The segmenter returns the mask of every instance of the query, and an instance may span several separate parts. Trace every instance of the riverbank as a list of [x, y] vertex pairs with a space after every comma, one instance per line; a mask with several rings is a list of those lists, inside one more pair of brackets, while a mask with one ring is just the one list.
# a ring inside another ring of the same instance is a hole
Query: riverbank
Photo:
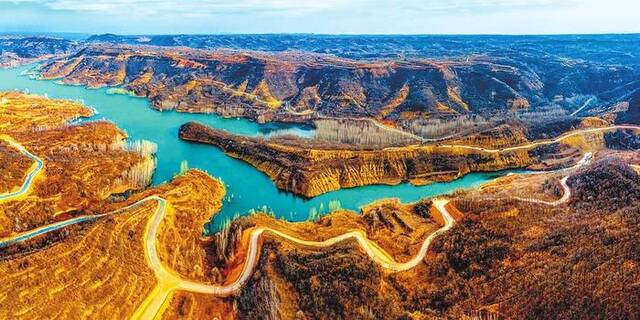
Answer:
[[113, 124], [106, 122], [96, 122], [70, 126], [71, 121], [92, 115], [92, 110], [80, 104], [65, 100], [52, 100], [38, 96], [12, 92], [0, 93], [3, 106], [0, 110], [0, 123], [10, 124], [0, 128], [0, 134], [22, 153], [31, 157], [27, 162], [33, 167], [27, 173], [20, 167], [19, 162], [8, 161], [6, 170], [16, 172], [22, 179], [9, 189], [18, 188], [16, 192], [1, 197], [0, 206], [0, 237], [33, 229], [65, 217], [94, 214], [98, 209], [95, 204], [107, 199], [110, 195], [146, 187], [150, 181], [154, 166], [153, 154], [139, 150], [130, 150], [125, 143], [126, 135]]
[[442, 143], [418, 144], [398, 147], [370, 148], [292, 137], [282, 137], [260, 138], [239, 136], [198, 123], [190, 122], [180, 127], [180, 139], [217, 146], [228, 155], [245, 161], [267, 175], [279, 189], [309, 198], [340, 189], [379, 184], [395, 185], [408, 182], [414, 185], [426, 185], [436, 182], [450, 182], [471, 172], [484, 171], [496, 172], [516, 168], [534, 168], [538, 170], [549, 170], [570, 167], [579, 161], [585, 153], [606, 148], [604, 135], [621, 130], [639, 130], [636, 126], [615, 126], [581, 129], [569, 132], [555, 139], [533, 141], [524, 144], [499, 148]]
[[360, 207], [379, 199], [396, 197], [405, 202], [413, 202], [422, 198], [450, 193], [457, 189], [472, 188], [495, 178], [495, 173], [474, 173], [450, 182], [417, 187], [407, 183], [392, 186], [380, 185], [338, 190], [310, 199], [305, 199], [277, 189], [268, 177], [242, 161], [226, 156], [222, 151], [204, 145], [178, 140], [179, 126], [190, 121], [197, 121], [209, 126], [245, 136], [268, 136], [281, 130], [303, 136], [311, 135], [313, 130], [306, 126], [275, 124], [262, 125], [245, 119], [222, 118], [212, 114], [192, 114], [169, 111], [159, 112], [151, 108], [148, 99], [107, 93], [107, 88], [89, 90], [82, 86], [61, 85], [54, 81], [34, 80], [24, 74], [34, 66], [25, 66], [13, 69], [0, 69], [0, 89], [7, 90], [19, 89], [55, 98], [63, 98], [82, 102], [95, 110], [95, 116], [80, 119], [80, 123], [105, 119], [111, 121], [126, 132], [130, 140], [145, 140], [154, 142], [157, 146], [155, 171], [152, 178], [152, 185], [160, 185], [180, 172], [182, 162], [186, 162], [188, 168], [200, 169], [224, 181], [228, 197], [216, 219], [208, 224], [208, 229], [212, 231], [219, 230], [223, 223], [237, 215], [245, 215], [262, 210], [272, 211], [279, 218], [291, 221], [303, 221], [309, 219], [309, 213], [315, 211], [325, 215], [331, 201], [338, 201], [342, 208], [358, 211]]

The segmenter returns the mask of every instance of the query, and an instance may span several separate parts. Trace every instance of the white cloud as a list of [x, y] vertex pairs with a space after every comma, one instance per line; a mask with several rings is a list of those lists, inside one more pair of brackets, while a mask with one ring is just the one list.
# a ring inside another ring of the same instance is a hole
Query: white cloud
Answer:
[[161, 0], [95, 0], [91, 1], [81, 0], [0, 0], [0, 2], [21, 3], [37, 3], [54, 10], [114, 13], [151, 12], [169, 14], [189, 13], [198, 15], [252, 12], [287, 12], [292, 13], [322, 11], [340, 11], [348, 8], [376, 10], [382, 8], [408, 10], [420, 12], [438, 12], [442, 13], [467, 12], [478, 10], [495, 10], [526, 7], [530, 8], [575, 4], [578, 0], [228, 0], [185, 0], [181, 1]]
[[269, 12], [298, 11], [305, 12], [323, 10], [337, 9], [342, 6], [357, 3], [363, 4], [361, 0], [324, 0], [320, 1], [314, 0], [190, 0], [182, 1], [160, 0], [95, 0], [91, 1], [81, 0], [0, 0], [0, 2], [19, 3], [37, 3], [54, 10], [95, 12], [128, 14], [134, 12], [152, 12], [168, 14], [179, 13], [204, 14], [218, 14], [240, 12]]
[[451, 14], [482, 11], [491, 11], [493, 10], [500, 11], [527, 8], [529, 9], [555, 7], [577, 4], [579, 0], [448, 0], [428, 0], [424, 2], [418, 1], [407, 1], [399, 6], [406, 10], [434, 13], [446, 13]]
[[0, 28], [74, 30], [85, 32], [144, 33], [228, 33], [301, 32], [330, 33], [577, 33], [602, 32], [638, 32], [637, 13], [640, 9], [639, 0], [385, 0], [92, 0], [0, 0]]

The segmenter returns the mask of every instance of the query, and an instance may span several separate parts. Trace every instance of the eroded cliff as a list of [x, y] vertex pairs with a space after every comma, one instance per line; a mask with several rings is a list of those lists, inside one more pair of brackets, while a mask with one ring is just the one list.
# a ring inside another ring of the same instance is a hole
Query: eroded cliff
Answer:
[[[227, 116], [244, 116], [263, 121], [279, 120], [306, 121], [314, 117], [365, 117], [396, 121], [435, 117], [448, 117], [463, 114], [491, 114], [556, 108], [563, 112], [593, 105], [599, 100], [603, 108], [623, 99], [629, 90], [619, 86], [628, 82], [631, 89], [637, 73], [630, 67], [604, 68], [601, 60], [589, 61], [578, 71], [559, 58], [548, 61], [529, 52], [527, 63], [494, 56], [470, 59], [426, 59], [422, 58], [377, 60], [352, 59], [307, 52], [288, 52], [270, 53], [250, 51], [206, 50], [102, 43], [88, 45], [74, 54], [48, 62], [40, 68], [44, 78], [62, 78], [64, 82], [91, 86], [122, 86], [138, 95], [150, 98], [155, 108], [192, 112], [212, 112]], [[587, 83], [581, 80], [584, 73], [594, 80]], [[569, 79], [565, 74], [582, 73]]]
[[415, 145], [377, 149], [358, 149], [344, 145], [329, 145], [317, 140], [303, 140], [291, 137], [268, 139], [237, 136], [192, 122], [182, 126], [179, 133], [181, 139], [215, 145], [231, 156], [244, 160], [269, 176], [279, 188], [307, 197], [313, 197], [330, 191], [357, 186], [377, 184], [396, 184], [408, 182], [418, 185], [441, 181], [448, 181], [470, 172], [481, 171], [497, 171], [512, 168], [522, 168], [534, 165], [541, 169], [562, 167], [572, 164], [582, 156], [581, 150], [589, 146], [596, 148], [604, 144], [602, 134], [576, 138], [566, 142], [515, 149], [489, 151], [481, 147], [469, 147], [445, 144]]

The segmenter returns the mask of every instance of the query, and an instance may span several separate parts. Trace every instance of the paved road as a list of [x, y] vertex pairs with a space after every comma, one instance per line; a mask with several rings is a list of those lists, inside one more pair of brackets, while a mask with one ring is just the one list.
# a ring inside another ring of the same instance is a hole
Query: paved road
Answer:
[[155, 273], [158, 283], [154, 289], [134, 314], [133, 319], [152, 319], [161, 314], [169, 299], [167, 299], [174, 290], [181, 290], [223, 297], [230, 296], [239, 293], [242, 288], [254, 272], [261, 248], [259, 240], [264, 233], [270, 233], [301, 246], [317, 248], [326, 248], [348, 239], [355, 239], [361, 247], [373, 261], [380, 265], [389, 272], [399, 272], [409, 270], [422, 262], [433, 239], [450, 229], [455, 221], [446, 208], [448, 200], [444, 199], [435, 199], [433, 203], [442, 215], [444, 221], [444, 225], [425, 239], [417, 254], [410, 260], [406, 262], [397, 262], [386, 252], [375, 243], [368, 239], [365, 233], [359, 230], [350, 232], [322, 241], [311, 241], [297, 238], [280, 231], [269, 228], [257, 228], [250, 231], [250, 238], [245, 262], [240, 276], [233, 282], [227, 285], [215, 285], [205, 284], [184, 279], [165, 267], [158, 256], [156, 248], [156, 240], [159, 227], [166, 213], [166, 200], [156, 197], [160, 204], [154, 215], [149, 222], [145, 231], [145, 255], [147, 262]]
[[[348, 239], [355, 239], [371, 259], [389, 272], [399, 272], [409, 270], [422, 262], [433, 239], [451, 228], [455, 221], [446, 208], [448, 200], [444, 199], [435, 199], [433, 203], [443, 217], [444, 225], [425, 239], [419, 251], [411, 260], [402, 263], [394, 261], [392, 257], [376, 244], [368, 239], [363, 231], [352, 231], [324, 241], [311, 241], [297, 238], [277, 230], [269, 228], [258, 228], [251, 230], [245, 263], [241, 274], [235, 281], [227, 285], [215, 285], [205, 284], [184, 279], [165, 267], [158, 256], [156, 248], [157, 233], [161, 223], [166, 214], [167, 208], [166, 200], [157, 196], [150, 196], [131, 205], [113, 212], [94, 216], [79, 217], [45, 226], [1, 241], [0, 247], [24, 240], [74, 224], [125, 211], [148, 201], [158, 201], [158, 207], [146, 226], [144, 240], [145, 259], [154, 272], [158, 282], [156, 286], [135, 312], [133, 319], [152, 319], [159, 315], [168, 302], [170, 294], [175, 290], [182, 290], [224, 297], [237, 294], [249, 278], [253, 274], [260, 250], [260, 238], [266, 231], [286, 240], [302, 246], [318, 248], [325, 248]], [[455, 146], [490, 152], [497, 152], [528, 148], [538, 145], [554, 143], [572, 136], [583, 133], [617, 129], [640, 129], [635, 126], [614, 126], [612, 127], [580, 130], [552, 140], [538, 142], [520, 146], [501, 149], [490, 149], [477, 147]], [[561, 181], [564, 193], [561, 199], [551, 202], [528, 199], [522, 200], [552, 205], [557, 205], [568, 201], [572, 193], [566, 182], [569, 177], [564, 177]], [[40, 171], [36, 169], [31, 171], [22, 188], [14, 197], [25, 193], [31, 184], [34, 176]], [[38, 162], [37, 168], [42, 168], [42, 161], [28, 152], [18, 144], [17, 148]], [[578, 165], [582, 165], [590, 160], [590, 155], [586, 155]]]
[[[445, 206], [450, 202], [446, 199], [434, 199], [433, 203], [443, 217], [444, 225], [425, 239], [417, 254], [410, 260], [406, 262], [397, 262], [386, 252], [375, 243], [368, 239], [365, 233], [359, 230], [353, 231], [322, 241], [312, 241], [301, 239], [271, 228], [257, 228], [250, 231], [250, 238], [245, 263], [238, 279], [228, 285], [214, 285], [201, 283], [184, 279], [165, 267], [158, 256], [156, 246], [157, 232], [166, 212], [167, 203], [164, 199], [157, 197], [151, 197], [159, 201], [159, 206], [152, 218], [149, 222], [145, 231], [145, 256], [148, 263], [155, 273], [158, 283], [151, 293], [139, 307], [133, 317], [135, 319], [152, 319], [161, 315], [169, 300], [171, 293], [176, 290], [182, 290], [197, 293], [208, 294], [220, 297], [225, 297], [239, 293], [242, 288], [254, 271], [260, 251], [260, 237], [267, 232], [301, 246], [316, 248], [326, 248], [348, 239], [355, 239], [368, 256], [388, 272], [399, 272], [408, 270], [415, 267], [423, 261], [430, 245], [437, 236], [451, 229], [455, 221]], [[550, 205], [559, 205], [568, 201], [572, 193], [567, 183], [568, 175], [560, 181], [565, 193], [560, 199], [555, 201], [548, 201], [529, 199], [522, 200]], [[591, 158], [588, 153], [577, 166], [588, 164]]]
[[[563, 194], [561, 198], [557, 200], [552, 201], [548, 201], [535, 199], [518, 197], [513, 197], [517, 200], [553, 206], [556, 206], [565, 203], [570, 199], [571, 195], [571, 190], [567, 183], [569, 176], [564, 176], [560, 181], [561, 185], [563, 189]], [[554, 172], [562, 172], [577, 169], [584, 166], [590, 164], [593, 157], [593, 153], [587, 153], [577, 164], [571, 167], [557, 170]]]
[[523, 145], [516, 146], [496, 149], [479, 147], [474, 146], [456, 145], [440, 145], [440, 147], [454, 148], [458, 148], [474, 150], [483, 152], [494, 153], [524, 149], [530, 149], [537, 146], [557, 143], [563, 140], [568, 138], [586, 133], [599, 132], [603, 131], [607, 131], [619, 129], [631, 129], [640, 130], [640, 126], [628, 125], [617, 125], [613, 126], [576, 130], [571, 132], [567, 134], [562, 135], [554, 139], [545, 140], [541, 140]]
[[[6, 246], [12, 243], [23, 241], [35, 236], [48, 232], [56, 230], [66, 226], [113, 214], [113, 212], [100, 215], [83, 217], [76, 218], [56, 223], [26, 232], [22, 234], [6, 239], [0, 240], [0, 247]], [[640, 127], [636, 126], [621, 125], [609, 127], [579, 130], [555, 139], [533, 143], [527, 145], [512, 147], [501, 149], [489, 149], [477, 147], [463, 146], [452, 146], [452, 147], [476, 149], [488, 152], [498, 152], [526, 148], [530, 148], [537, 145], [554, 143], [563, 139], [583, 133], [617, 129], [640, 129]], [[20, 191], [0, 196], [0, 200], [5, 199], [18, 197], [23, 194], [25, 194], [31, 185], [35, 176], [39, 173], [43, 165], [42, 160], [30, 153], [23, 147], [7, 136], [0, 136], [0, 139], [6, 141], [31, 158], [35, 160], [37, 164], [35, 168], [29, 172]], [[119, 213], [141, 203], [153, 199], [160, 201], [164, 207], [166, 201], [156, 196], [152, 196], [128, 207], [118, 210]], [[588, 164], [592, 158], [592, 154], [588, 153], [571, 169]], [[351, 233], [343, 235], [342, 240], [352, 237], [359, 239], [363, 239], [362, 235], [357, 235], [357, 230]], [[562, 182], [566, 197], [570, 197], [570, 190], [566, 184], [566, 177]], [[263, 229], [260, 233], [268, 231], [290, 240], [287, 236], [275, 230], [271, 230]], [[368, 245], [363, 242], [360, 242], [366, 250], [375, 250], [372, 245]], [[542, 203], [548, 203], [541, 200], [525, 199], [520, 200]], [[340, 239], [329, 240], [333, 241], [333, 243], [341, 241]], [[378, 260], [381, 263], [389, 263], [389, 261]], [[155, 221], [158, 225], [162, 218], [159, 217], [160, 221]], [[548, 202], [550, 205], [556, 202]], [[157, 230], [157, 226], [152, 231]], [[370, 256], [379, 256], [370, 254]]]
[[548, 201], [528, 198], [516, 197], [514, 198], [521, 201], [543, 204], [545, 205], [556, 206], [565, 203], [570, 199], [571, 195], [571, 190], [567, 184], [567, 179], [568, 181], [569, 176], [565, 176], [560, 180], [563, 190], [563, 194], [561, 198], [557, 200], [552, 201]]
[[24, 181], [21, 187], [18, 191], [0, 194], [0, 202], [9, 200], [17, 198], [24, 195], [28, 192], [31, 185], [36, 176], [40, 173], [43, 167], [43, 161], [39, 158], [31, 153], [25, 148], [17, 142], [10, 137], [5, 135], [0, 135], [0, 140], [3, 140], [23, 154], [35, 161], [35, 164], [30, 168]]
[[44, 226], [34, 229], [6, 238], [0, 239], [0, 248], [8, 246], [16, 243], [23, 242], [37, 236], [45, 234], [68, 226], [84, 222], [96, 220], [105, 217], [123, 212], [140, 206], [146, 202], [151, 200], [155, 200], [157, 197], [153, 196], [141, 200], [128, 206], [119, 209], [111, 212], [95, 215], [77, 217]]

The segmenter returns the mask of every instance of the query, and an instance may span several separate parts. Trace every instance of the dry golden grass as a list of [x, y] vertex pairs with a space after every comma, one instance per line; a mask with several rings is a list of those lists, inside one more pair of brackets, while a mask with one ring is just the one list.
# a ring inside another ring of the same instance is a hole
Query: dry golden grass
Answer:
[[488, 197], [489, 194], [493, 197], [532, 199], [546, 201], [553, 201], [557, 200], [561, 197], [563, 192], [559, 181], [568, 173], [564, 173], [545, 173], [525, 175], [513, 175], [502, 177], [484, 185], [478, 190], [471, 191], [470, 194], [475, 194], [480, 197]]
[[188, 292], [176, 292], [173, 295], [162, 317], [164, 319], [208, 319], [229, 320], [237, 318], [236, 313], [233, 309], [232, 305], [227, 301], [215, 298], [208, 295]]
[[26, 131], [35, 129], [54, 128], [63, 125], [69, 121], [79, 117], [87, 117], [93, 114], [92, 110], [79, 103], [66, 100], [54, 99], [49, 99], [41, 96], [31, 95], [15, 92], [0, 92], [0, 133], [5, 133], [21, 131]]
[[204, 224], [210, 220], [212, 216], [220, 210], [222, 204], [221, 200], [225, 193], [225, 189], [222, 183], [212, 179], [205, 173], [198, 171], [191, 171], [187, 174], [177, 177], [169, 184], [154, 189], [153, 193], [162, 192], [164, 198], [170, 203], [173, 210], [168, 211], [159, 230], [158, 243], [156, 247], [160, 258], [164, 265], [173, 270], [184, 278], [202, 282], [210, 282], [209, 269], [206, 259], [206, 253], [203, 248], [204, 240], [202, 236]]
[[[363, 207], [361, 214], [346, 210], [341, 210], [323, 217], [316, 222], [309, 221], [292, 223], [261, 214], [253, 215], [246, 217], [250, 224], [259, 227], [266, 227], [279, 230], [297, 238], [313, 241], [321, 241], [338, 236], [351, 231], [358, 230], [364, 231], [368, 238], [390, 254], [397, 261], [407, 261], [415, 255], [424, 241], [424, 239], [440, 227], [439, 223], [436, 219], [437, 214], [425, 218], [415, 213], [413, 204], [401, 204], [396, 198], [373, 203]], [[296, 246], [266, 232], [266, 236], [291, 247]]]
[[0, 318], [7, 319], [64, 318], [124, 318], [133, 311], [155, 284], [154, 273], [145, 265], [142, 237], [147, 217], [151, 215], [156, 203], [150, 202], [145, 206], [86, 227], [86, 232], [71, 237], [55, 245], [40, 251], [17, 258], [0, 262], [0, 272], [4, 275], [0, 285]]
[[15, 190], [21, 186], [24, 180], [27, 171], [31, 166], [33, 162], [31, 159], [24, 155], [7, 143], [0, 140], [0, 194], [7, 193]]
[[[2, 131], [43, 161], [44, 166], [26, 196], [0, 203], [0, 236], [6, 236], [76, 215], [112, 212], [155, 194], [167, 200], [167, 213], [158, 236], [158, 251], [164, 264], [183, 278], [206, 281], [209, 271], [201, 237], [204, 223], [219, 210], [225, 190], [222, 184], [200, 171], [189, 171], [165, 185], [134, 194], [125, 202], [113, 203], [106, 200], [113, 193], [145, 187], [126, 177], [136, 166], [153, 158], [125, 149], [123, 143], [126, 135], [111, 123], [99, 122], [73, 126], [66, 125], [67, 121], [81, 115], [90, 115], [90, 110], [74, 103], [15, 93], [0, 94], [2, 105], [12, 105], [11, 109], [0, 107], [0, 123], [9, 122], [16, 125]], [[52, 234], [38, 237], [4, 252], [5, 256], [0, 258], [0, 271], [4, 276], [0, 286], [0, 319], [65, 318], [125, 318], [132, 315], [156, 284], [154, 272], [147, 266], [143, 244], [147, 222], [157, 209], [157, 201], [148, 201], [141, 206], [94, 222], [70, 227]], [[177, 292], [164, 316], [171, 318], [188, 310], [189, 314], [208, 315], [231, 309], [221, 301], [198, 295]], [[0, 147], [5, 190], [22, 184], [25, 172], [34, 162], [3, 142]]]
[[[266, 232], [262, 241], [262, 248], [256, 270], [238, 298], [234, 300], [239, 318], [327, 319], [344, 318], [378, 318], [398, 318], [403, 314], [401, 305], [407, 290], [431, 277], [427, 272], [427, 263], [421, 263], [409, 270], [397, 273], [387, 273], [364, 252], [357, 241], [349, 239], [325, 248], [313, 248], [288, 241]], [[231, 258], [223, 273], [230, 277], [237, 273], [231, 267], [244, 260], [248, 230], [259, 227], [266, 227], [279, 230], [296, 238], [314, 241], [321, 241], [355, 230], [362, 230], [379, 247], [385, 250], [389, 257], [397, 261], [406, 261], [414, 256], [426, 238], [441, 226], [439, 214], [428, 201], [405, 205], [391, 199], [371, 204], [363, 208], [361, 215], [348, 211], [338, 211], [313, 222], [288, 223], [265, 215], [254, 215], [242, 218], [236, 223], [246, 228], [240, 244], [235, 246], [237, 256]], [[382, 313], [368, 313], [373, 309], [386, 311]], [[184, 298], [174, 305], [187, 304]], [[423, 318], [421, 313], [415, 313], [417, 319]], [[235, 230], [236, 224], [232, 224], [231, 229]]]
[[[137, 183], [128, 178], [129, 172], [139, 166], [152, 163], [152, 158], [124, 149], [125, 134], [111, 123], [99, 122], [69, 126], [66, 122], [80, 116], [87, 116], [92, 114], [91, 110], [77, 103], [64, 100], [53, 100], [31, 95], [11, 92], [0, 94], [0, 121], [3, 125], [0, 129], [0, 133], [9, 136], [43, 161], [44, 167], [35, 180], [28, 194], [21, 198], [0, 203], [0, 236], [7, 236], [14, 232], [25, 231], [50, 222], [70, 214], [93, 213], [93, 206], [112, 194], [142, 187], [147, 183]], [[15, 162], [15, 152], [0, 146], [2, 153], [2, 174], [10, 178], [2, 181], [1, 190], [9, 190], [22, 186], [22, 180], [14, 177], [26, 176], [26, 169], [33, 164], [33, 160], [22, 156]]]
[[[157, 209], [157, 202], [149, 201], [142, 206], [96, 222], [71, 232], [71, 236], [61, 240], [56, 244], [23, 256], [0, 261], [0, 273], [7, 275], [0, 284], [0, 305], [9, 307], [0, 307], [0, 318], [25, 319], [39, 318], [45, 316], [68, 318], [125, 318], [131, 315], [156, 285], [154, 272], [147, 266], [143, 245], [144, 230], [148, 220]], [[136, 194], [124, 203], [104, 204], [108, 210], [116, 210], [151, 195], [157, 195], [167, 200], [173, 209], [172, 214], [165, 216], [166, 225], [179, 226], [181, 230], [172, 230], [168, 235], [164, 229], [160, 231], [158, 248], [179, 248], [170, 252], [160, 251], [167, 260], [165, 264], [183, 277], [188, 277], [191, 271], [203, 266], [205, 261], [191, 260], [203, 252], [199, 239], [204, 214], [195, 215], [200, 212], [213, 213], [219, 208], [224, 189], [221, 184], [202, 172], [190, 171], [166, 185]], [[189, 303], [190, 308], [203, 308], [200, 312], [211, 312], [211, 303], [217, 308], [223, 303], [210, 297], [200, 298]], [[185, 311], [183, 307], [174, 307], [165, 312], [170, 316], [174, 312], [179, 314]], [[162, 241], [174, 241], [163, 246]], [[188, 299], [195, 299], [191, 295], [185, 294]], [[211, 192], [200, 193], [195, 190]], [[194, 220], [188, 217], [193, 214]]]

